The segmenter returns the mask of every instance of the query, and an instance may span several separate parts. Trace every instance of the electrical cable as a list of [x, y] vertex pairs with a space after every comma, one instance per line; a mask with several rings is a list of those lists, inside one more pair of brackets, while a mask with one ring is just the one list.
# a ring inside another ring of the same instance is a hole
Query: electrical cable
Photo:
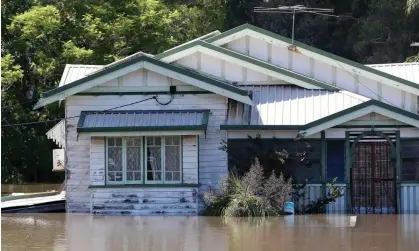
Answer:
[[[8, 123], [7, 125], [1, 125], [1, 127], [9, 127], [26, 125], [39, 124], [43, 123], [47, 123], [51, 122], [60, 121], [64, 119], [67, 120], [69, 119], [81, 117], [81, 115], [76, 115], [78, 116], [74, 116], [68, 117], [55, 119], [42, 121], [27, 122], [21, 123], [12, 124]], [[89, 114], [93, 114], [98, 112], [102, 112], [111, 111], [120, 108], [132, 105], [143, 102], [153, 99], [157, 101], [160, 105], [160, 103], [157, 99], [157, 96], [154, 96], [138, 101], [123, 105], [100, 111], [93, 112], [91, 113], [86, 113]], [[174, 97], [172, 96], [171, 100], [168, 104], [172, 101], [173, 101]]]
[[155, 96], [155, 99], [158, 104], [159, 102], [159, 104], [164, 106], [170, 104], [174, 99], [174, 95], [171, 95], [171, 99], [166, 103], [161, 103], [157, 98], [157, 96]]
[[339, 66], [342, 69], [350, 75], [355, 81], [363, 86], [374, 94], [381, 99], [387, 102], [392, 105], [397, 107], [397, 106], [377, 93], [373, 90], [359, 81], [359, 80], [343, 67], [344, 66], [340, 64], [337, 60], [333, 59]]

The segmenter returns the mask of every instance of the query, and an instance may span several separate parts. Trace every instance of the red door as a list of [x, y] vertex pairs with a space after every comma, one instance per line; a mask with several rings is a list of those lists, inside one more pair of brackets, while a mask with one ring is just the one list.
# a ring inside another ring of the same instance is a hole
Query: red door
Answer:
[[351, 171], [351, 204], [353, 213], [377, 213], [381, 214], [396, 213], [395, 171], [391, 159], [391, 150], [390, 145], [386, 142], [362, 142], [356, 144], [356, 150], [353, 157], [353, 165]]

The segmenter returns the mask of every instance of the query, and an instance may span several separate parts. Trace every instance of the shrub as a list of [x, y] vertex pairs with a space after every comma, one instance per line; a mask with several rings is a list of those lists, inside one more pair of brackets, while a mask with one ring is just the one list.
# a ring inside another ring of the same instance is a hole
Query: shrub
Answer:
[[264, 178], [264, 173], [263, 168], [260, 164], [257, 157], [247, 173], [241, 179], [237, 175], [231, 174], [222, 180], [218, 191], [209, 190], [204, 195], [204, 201], [207, 207], [203, 215], [244, 217], [245, 216], [277, 216], [282, 213], [285, 200], [290, 197], [293, 192], [292, 184], [290, 179], [286, 181], [282, 174], [278, 178], [273, 171], [269, 178]]

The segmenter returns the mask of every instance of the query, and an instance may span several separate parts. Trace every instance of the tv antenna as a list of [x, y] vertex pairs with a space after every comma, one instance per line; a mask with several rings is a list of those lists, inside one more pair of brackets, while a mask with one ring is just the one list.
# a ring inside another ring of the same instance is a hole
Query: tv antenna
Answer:
[[295, 17], [297, 13], [308, 13], [321, 15], [326, 16], [338, 17], [337, 15], [329, 14], [327, 13], [333, 13], [333, 9], [318, 8], [314, 8], [306, 7], [302, 5], [286, 6], [281, 6], [280, 4], [280, 6], [272, 8], [264, 7], [256, 7], [254, 8], [254, 12], [261, 13], [269, 13], [288, 14], [292, 14], [293, 16], [292, 29], [292, 42], [290, 47], [294, 49], [295, 49], [294, 40], [295, 21]]

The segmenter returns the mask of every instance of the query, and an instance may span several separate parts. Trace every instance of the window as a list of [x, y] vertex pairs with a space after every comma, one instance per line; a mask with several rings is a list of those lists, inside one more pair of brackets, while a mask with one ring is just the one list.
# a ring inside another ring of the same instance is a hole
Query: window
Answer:
[[337, 181], [344, 182], [345, 180], [345, 140], [330, 140], [328, 141], [327, 142], [327, 180], [330, 181], [334, 179], [335, 178], [337, 178]]
[[419, 181], [419, 140], [403, 140], [402, 138], [401, 143], [401, 156], [402, 160], [401, 167], [402, 180], [405, 181]]
[[146, 183], [162, 183], [164, 180], [164, 183], [179, 183], [181, 180], [181, 146], [180, 148], [181, 141], [179, 136], [169, 136], [167, 137], [146, 137], [146, 146], [147, 166], [147, 170]]
[[107, 170], [107, 184], [132, 184], [155, 183], [180, 183], [182, 174], [181, 171], [181, 136], [168, 136], [164, 137], [108, 137], [106, 142]]

